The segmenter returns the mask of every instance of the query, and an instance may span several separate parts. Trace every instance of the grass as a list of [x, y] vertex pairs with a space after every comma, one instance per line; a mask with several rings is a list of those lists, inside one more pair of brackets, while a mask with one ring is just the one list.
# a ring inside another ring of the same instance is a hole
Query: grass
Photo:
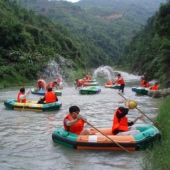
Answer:
[[144, 151], [143, 160], [142, 169], [145, 170], [169, 170], [170, 168], [170, 157], [169, 159], [170, 151], [170, 111], [170, 97], [167, 97], [164, 102], [161, 106], [159, 110], [159, 113], [155, 121], [156, 121], [156, 125], [157, 124], [161, 127], [161, 131], [160, 129], [162, 136], [161, 141], [159, 141], [155, 142], [152, 148], [148, 148], [145, 153]]

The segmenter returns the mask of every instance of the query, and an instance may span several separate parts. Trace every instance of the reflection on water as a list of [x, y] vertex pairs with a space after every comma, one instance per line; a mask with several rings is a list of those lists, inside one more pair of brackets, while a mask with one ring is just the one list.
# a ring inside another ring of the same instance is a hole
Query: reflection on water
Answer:
[[[81, 114], [85, 115], [91, 123], [93, 125], [97, 127], [110, 127], [112, 124], [113, 113], [118, 107], [125, 104], [124, 99], [118, 94], [118, 90], [101, 87], [101, 93], [94, 95], [80, 95], [73, 85], [72, 87], [65, 87], [62, 91], [62, 96], [58, 97], [62, 104], [62, 108], [58, 111], [46, 113], [37, 113], [29, 111], [12, 111], [5, 108], [3, 104], [3, 99], [8, 99], [15, 98], [19, 88], [1, 90], [0, 97], [1, 102], [0, 109], [1, 116], [0, 123], [0, 169], [6, 170], [13, 169], [26, 169], [35, 170], [39, 169], [44, 170], [51, 169], [49, 170], [58, 169], [62, 170], [66, 169], [70, 170], [74, 169], [79, 170], [99, 170], [97, 169], [104, 170], [123, 170], [140, 169], [141, 152], [128, 153], [124, 151], [100, 151], [74, 150], [58, 144], [53, 143], [52, 138], [52, 132], [57, 128], [62, 125], [64, 116], [68, 113], [68, 110], [71, 105], [78, 105], [81, 110]], [[142, 110], [148, 117], [153, 118], [156, 116], [158, 108], [162, 101], [162, 99], [154, 99], [147, 96], [137, 96], [130, 88], [139, 84], [140, 77], [121, 72], [122, 76], [125, 78], [126, 84], [124, 96], [127, 98], [134, 100], [138, 103], [138, 108]], [[128, 118], [133, 119], [140, 114], [138, 110], [135, 109], [130, 111]], [[137, 124], [153, 124], [146, 117], [142, 120], [138, 120]], [[38, 100], [40, 96], [30, 94], [28, 100]]]

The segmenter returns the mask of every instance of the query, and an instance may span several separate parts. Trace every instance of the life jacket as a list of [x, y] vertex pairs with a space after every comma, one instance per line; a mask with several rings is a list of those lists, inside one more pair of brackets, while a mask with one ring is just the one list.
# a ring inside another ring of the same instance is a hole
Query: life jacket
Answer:
[[87, 75], [85, 75], [85, 79], [90, 80], [92, 79], [91, 76]]
[[25, 98], [21, 100], [20, 99], [20, 95], [24, 95], [24, 93], [23, 92], [19, 92], [17, 98], [17, 102], [24, 103], [26, 103], [26, 98]]
[[145, 87], [145, 80], [143, 80], [140, 82], [140, 86]]
[[61, 79], [60, 78], [56, 78], [56, 81], [59, 85], [61, 81]]
[[128, 131], [128, 121], [127, 117], [124, 117], [120, 119], [117, 118], [117, 114], [119, 113], [123, 113], [118, 109], [117, 109], [114, 114], [113, 122], [112, 131], [113, 135], [114, 133], [114, 132], [116, 129], [122, 131]]
[[46, 92], [45, 95], [45, 99], [46, 103], [49, 103], [56, 102], [57, 96], [56, 98], [56, 94], [52, 91], [48, 92]]
[[77, 87], [80, 87], [84, 84], [82, 79], [79, 79], [76, 83]]
[[81, 119], [72, 126], [67, 126], [65, 122], [66, 118], [67, 119], [70, 121], [74, 120], [70, 113], [68, 113], [68, 115], [64, 118], [63, 123], [65, 130], [67, 130], [68, 131], [79, 135], [83, 129], [84, 127], [84, 121]]
[[54, 82], [49, 82], [46, 86], [47, 91], [49, 87], [54, 88], [55, 86]]
[[38, 79], [37, 81], [37, 85], [39, 88], [43, 88], [44, 90], [45, 86], [45, 80], [43, 79]]
[[150, 86], [148, 82], [146, 82], [145, 87], [148, 88], [150, 87], [148, 86]]
[[108, 81], [107, 84], [108, 85], [113, 85], [112, 81]]
[[117, 80], [116, 79], [117, 84], [125, 84], [124, 80], [120, 75]]
[[153, 85], [151, 88], [151, 90], [158, 90], [159, 89], [159, 85]]
[[145, 80], [142, 80], [140, 84], [140, 86], [148, 88], [149, 87], [149, 83]]

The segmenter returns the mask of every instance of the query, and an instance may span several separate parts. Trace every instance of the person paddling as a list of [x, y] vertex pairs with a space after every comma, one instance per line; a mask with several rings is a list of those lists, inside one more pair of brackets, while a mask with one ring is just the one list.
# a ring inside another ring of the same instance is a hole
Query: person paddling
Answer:
[[132, 135], [138, 133], [140, 133], [140, 131], [135, 129], [136, 128], [132, 128], [130, 127], [136, 123], [138, 119], [140, 119], [144, 117], [144, 115], [142, 114], [134, 119], [133, 121], [128, 121], [128, 118], [126, 116], [128, 113], [130, 108], [131, 109], [136, 108], [134, 107], [132, 108], [132, 105], [137, 104], [132, 101], [128, 101], [125, 103], [125, 107], [119, 107], [115, 112], [113, 118], [112, 133], [115, 135]]
[[30, 92], [29, 90], [25, 95], [25, 88], [21, 88], [20, 91], [21, 92], [18, 92], [17, 98], [17, 102], [24, 103], [28, 102], [27, 101], [27, 97]]
[[69, 108], [69, 112], [65, 117], [63, 121], [63, 123], [65, 130], [76, 134], [79, 135], [91, 135], [91, 133], [89, 129], [84, 129], [84, 123], [86, 123], [86, 122], [85, 118], [81, 115], [80, 114], [80, 108], [77, 106], [72, 106]]

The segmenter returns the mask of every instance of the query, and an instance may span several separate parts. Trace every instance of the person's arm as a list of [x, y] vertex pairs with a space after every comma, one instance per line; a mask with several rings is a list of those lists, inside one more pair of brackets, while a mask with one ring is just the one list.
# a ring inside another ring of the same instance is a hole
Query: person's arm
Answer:
[[30, 92], [29, 90], [27, 93], [23, 95], [24, 94], [20, 95], [20, 100], [27, 98], [27, 97]]
[[145, 117], [144, 116], [142, 113], [140, 116], [136, 117], [133, 121], [129, 122], [128, 121], [128, 126], [131, 126], [136, 123], [138, 119]]
[[72, 126], [81, 119], [75, 118], [77, 119], [75, 119], [71, 121], [70, 122], [67, 118], [65, 121], [66, 121], [66, 126]]

